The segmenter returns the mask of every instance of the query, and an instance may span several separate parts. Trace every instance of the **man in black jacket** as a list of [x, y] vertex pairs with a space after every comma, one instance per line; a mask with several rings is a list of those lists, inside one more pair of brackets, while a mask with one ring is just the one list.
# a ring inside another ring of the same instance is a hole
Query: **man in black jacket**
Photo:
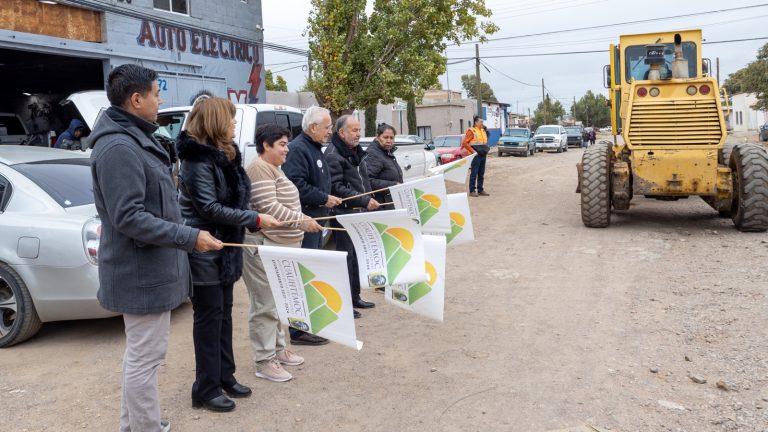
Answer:
[[[330, 210], [341, 203], [341, 199], [331, 194], [331, 187], [330, 174], [326, 160], [322, 151], [322, 144], [328, 140], [331, 133], [332, 123], [329, 111], [324, 108], [312, 106], [305, 112], [302, 122], [303, 132], [295, 138], [289, 145], [289, 152], [282, 170], [298, 189], [303, 213], [313, 218], [327, 216]], [[292, 328], [289, 328], [291, 343], [298, 345], [320, 345], [328, 343], [327, 339]], [[302, 242], [302, 248], [315, 249], [321, 249], [322, 232], [312, 233], [306, 232]]]
[[[332, 135], [331, 144], [325, 154], [330, 167], [332, 193], [347, 200], [333, 210], [335, 214], [343, 214], [376, 210], [380, 205], [370, 194], [354, 198], [349, 198], [363, 193], [372, 191], [364, 158], [368, 157], [366, 151], [359, 146], [360, 132], [360, 122], [355, 118], [349, 115], [343, 115], [336, 121], [336, 133]], [[347, 264], [350, 283], [353, 307], [358, 308], [374, 308], [375, 304], [361, 299], [360, 292], [359, 271], [356, 254], [350, 236], [344, 231], [338, 231], [334, 234], [336, 242], [336, 250], [347, 252]], [[341, 228], [340, 224], [334, 220], [332, 226]], [[355, 310], [355, 319], [361, 314]]]

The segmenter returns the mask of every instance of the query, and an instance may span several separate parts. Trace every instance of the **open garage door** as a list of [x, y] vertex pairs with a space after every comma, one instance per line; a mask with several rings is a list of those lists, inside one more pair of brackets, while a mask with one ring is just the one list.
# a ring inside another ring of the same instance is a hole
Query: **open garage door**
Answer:
[[49, 132], [53, 131], [58, 134], [66, 130], [70, 120], [79, 116], [71, 105], [60, 105], [60, 102], [73, 93], [89, 90], [103, 90], [105, 85], [104, 69], [106, 60], [0, 48], [0, 113], [16, 113], [25, 125], [30, 135], [29, 144], [49, 146]]

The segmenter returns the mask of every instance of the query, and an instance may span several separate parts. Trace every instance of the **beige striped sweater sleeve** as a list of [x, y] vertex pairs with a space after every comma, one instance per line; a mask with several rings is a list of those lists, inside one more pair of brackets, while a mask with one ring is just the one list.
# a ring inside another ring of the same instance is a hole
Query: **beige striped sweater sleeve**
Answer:
[[[302, 214], [298, 191], [294, 184], [288, 179], [280, 169], [260, 159], [258, 159], [249, 165], [246, 171], [251, 181], [251, 207], [258, 212], [271, 215], [279, 221], [294, 221], [307, 217]], [[297, 228], [301, 222], [294, 222], [283, 228], [277, 229], [263, 230], [264, 235], [274, 241], [282, 243], [298, 241], [303, 237], [303, 231]]]

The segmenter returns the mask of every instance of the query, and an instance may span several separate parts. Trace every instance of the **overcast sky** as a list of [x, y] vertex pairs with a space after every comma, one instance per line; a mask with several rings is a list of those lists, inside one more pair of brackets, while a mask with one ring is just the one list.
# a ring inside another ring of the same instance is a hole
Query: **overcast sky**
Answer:
[[[706, 41], [768, 37], [768, 3], [752, 0], [683, 0], [679, 1], [661, 0], [521, 0], [513, 3], [508, 0], [485, 0], [494, 13], [491, 18], [501, 29], [490, 38], [506, 37], [705, 12], [764, 4], [760, 7], [643, 23], [489, 42], [480, 46], [481, 57], [488, 56], [606, 50], [610, 43], [617, 43], [620, 34], [701, 28]], [[532, 111], [541, 99], [541, 83], [542, 77], [551, 96], [560, 100], [568, 110], [575, 96], [577, 100], [588, 90], [606, 94], [602, 84], [602, 66], [608, 63], [608, 53], [509, 58], [488, 58], [484, 61], [491, 67], [489, 72], [481, 67], [481, 78], [491, 85], [499, 101], [509, 103], [513, 111], [519, 108], [519, 112]], [[306, 49], [308, 40], [303, 34], [310, 9], [310, 0], [262, 0], [264, 41]], [[714, 66], [719, 56], [721, 80], [753, 60], [766, 40], [704, 45], [704, 56], [711, 59]], [[285, 78], [291, 91], [305, 84], [307, 72], [297, 62], [305, 60], [298, 56], [265, 50], [265, 65]], [[460, 75], [475, 72], [474, 60], [448, 66], [448, 73], [440, 77], [443, 87], [461, 90]], [[450, 47], [445, 51], [449, 61], [474, 56], [474, 44]]]

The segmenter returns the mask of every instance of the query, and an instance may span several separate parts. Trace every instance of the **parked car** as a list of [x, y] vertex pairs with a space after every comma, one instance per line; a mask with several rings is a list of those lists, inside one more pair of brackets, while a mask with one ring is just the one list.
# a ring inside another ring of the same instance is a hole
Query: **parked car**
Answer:
[[508, 128], [500, 138], [497, 144], [497, 150], [498, 156], [502, 156], [506, 154], [515, 154], [525, 157], [534, 155], [536, 150], [532, 132], [527, 128]]
[[85, 153], [41, 147], [19, 146], [0, 146], [0, 249], [0, 347], [14, 345], [35, 335], [43, 322], [78, 319], [102, 318], [119, 315], [101, 308], [96, 297], [98, 286], [98, 255], [101, 224], [95, 207], [89, 157]]
[[583, 127], [579, 126], [570, 126], [565, 128], [567, 136], [567, 145], [569, 146], [584, 147], [584, 137], [585, 131]]
[[19, 117], [19, 116], [13, 113], [0, 113], [0, 144], [5, 145], [15, 145], [26, 144], [29, 137], [29, 134], [26, 127]]
[[433, 143], [435, 150], [439, 155], [440, 164], [444, 164], [449, 163], [467, 156], [471, 153], [460, 145], [464, 135], [441, 135], [443, 136], [438, 136], [433, 139]]
[[759, 138], [762, 141], [768, 141], [768, 122], [766, 122], [760, 127]]
[[559, 125], [541, 125], [536, 131], [534, 138], [537, 151], [554, 150], [559, 154], [568, 150], [567, 141], [567, 134], [564, 127]]
[[[396, 160], [402, 169], [404, 181], [413, 180], [427, 175], [430, 169], [438, 165], [438, 159], [436, 155], [432, 150], [432, 145], [424, 143], [424, 140], [417, 136], [413, 135], [395, 135], [395, 145], [398, 149], [395, 153]], [[375, 137], [361, 137], [360, 144], [363, 148], [367, 148], [373, 141]]]

